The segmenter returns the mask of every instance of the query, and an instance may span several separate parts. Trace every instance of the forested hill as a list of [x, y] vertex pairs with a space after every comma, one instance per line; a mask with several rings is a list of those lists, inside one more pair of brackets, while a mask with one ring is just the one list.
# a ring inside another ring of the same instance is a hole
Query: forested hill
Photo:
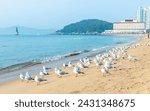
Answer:
[[73, 23], [64, 27], [63, 29], [57, 31], [57, 34], [95, 34], [104, 32], [106, 30], [111, 30], [113, 28], [113, 24], [108, 22], [96, 19], [89, 19], [87, 20], [83, 20], [79, 22], [75, 23]]

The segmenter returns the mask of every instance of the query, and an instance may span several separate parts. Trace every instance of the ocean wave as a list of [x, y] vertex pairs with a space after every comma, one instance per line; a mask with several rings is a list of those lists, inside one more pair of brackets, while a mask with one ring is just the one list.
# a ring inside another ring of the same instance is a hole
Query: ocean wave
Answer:
[[37, 60], [33, 60], [36, 62], [46, 63], [58, 60], [69, 57], [76, 56], [81, 54], [88, 53], [93, 52], [91, 53], [95, 52], [99, 51], [99, 52], [103, 51], [111, 46], [107, 46], [103, 47], [90, 49], [86, 49], [82, 51], [74, 51], [63, 55], [59, 55], [51, 57], [47, 57]]
[[62, 55], [59, 55], [51, 57], [46, 57], [39, 60], [35, 60], [33, 61], [44, 63], [50, 62], [58, 60], [69, 57], [79, 55], [84, 52], [80, 51], [75, 51], [73, 52]]
[[16, 64], [3, 68], [0, 69], [0, 73], [10, 72], [24, 68], [32, 66], [39, 64], [42, 64], [40, 62], [30, 61], [31, 62], [27, 62]]
[[65, 57], [69, 57], [78, 55], [82, 53], [82, 51], [76, 51], [69, 53], [64, 56]]

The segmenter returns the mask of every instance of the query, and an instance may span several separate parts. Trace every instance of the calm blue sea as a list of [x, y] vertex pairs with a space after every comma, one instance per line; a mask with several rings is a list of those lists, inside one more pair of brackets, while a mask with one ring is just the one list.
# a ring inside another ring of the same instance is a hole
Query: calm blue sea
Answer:
[[133, 42], [140, 39], [138, 38], [140, 37], [120, 37], [110, 36], [90, 35], [55, 35], [31, 36], [26, 36], [20, 35], [18, 36], [0, 36], [0, 68], [4, 68], [12, 65], [17, 64], [23, 63], [31, 61], [40, 61], [45, 62], [49, 60], [59, 59], [60, 58], [67, 54], [75, 52], [82, 52], [86, 50], [90, 51], [94, 51], [102, 48], [106, 48], [112, 46], [125, 43]]

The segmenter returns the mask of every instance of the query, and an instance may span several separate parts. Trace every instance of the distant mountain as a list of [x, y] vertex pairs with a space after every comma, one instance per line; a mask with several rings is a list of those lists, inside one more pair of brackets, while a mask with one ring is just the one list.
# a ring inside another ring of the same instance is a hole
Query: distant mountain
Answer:
[[[20, 26], [18, 26], [18, 30], [20, 35], [43, 35], [55, 33], [55, 30], [49, 29], [37, 29], [31, 28]], [[16, 26], [12, 26], [14, 27], [2, 28], [0, 28], [0, 35], [12, 35], [16, 34]]]
[[96, 19], [90, 19], [86, 20], [83, 20], [79, 22], [75, 23], [73, 23], [64, 27], [63, 29], [57, 31], [56, 33], [59, 34], [96, 34], [104, 32], [105, 30], [109, 30], [113, 29], [113, 24], [108, 22]]

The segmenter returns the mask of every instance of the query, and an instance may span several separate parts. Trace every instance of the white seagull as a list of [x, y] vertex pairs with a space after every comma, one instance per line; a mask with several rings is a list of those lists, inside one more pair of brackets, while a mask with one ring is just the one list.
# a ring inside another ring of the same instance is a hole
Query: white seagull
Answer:
[[40, 75], [43, 76], [44, 76], [44, 73], [41, 71], [40, 70]]
[[67, 67], [68, 65], [64, 63], [63, 62], [63, 67]]
[[98, 61], [96, 61], [96, 66], [100, 66], [104, 63]]
[[77, 65], [81, 68], [85, 68], [85, 65], [81, 63], [80, 63]]
[[46, 68], [47, 67], [43, 66], [43, 73], [44, 75], [48, 75], [48, 71], [47, 73]]
[[76, 78], [80, 72], [80, 68], [76, 66], [75, 68], [74, 66], [73, 72], [76, 74]]
[[26, 71], [25, 79], [26, 81], [33, 80], [32, 76], [27, 72]]
[[109, 74], [108, 69], [104, 67], [101, 69], [101, 71], [103, 74], [104, 77], [106, 75], [104, 74]]
[[72, 67], [72, 63], [70, 61], [68, 64], [68, 67]]
[[136, 61], [137, 60], [134, 56], [130, 56], [129, 54], [128, 59], [130, 61]]
[[24, 80], [25, 76], [22, 74], [19, 75], [19, 76], [22, 82]]
[[61, 76], [67, 73], [66, 72], [61, 70], [62, 69], [57, 69], [56, 67], [55, 72], [59, 77], [63, 77]]
[[39, 78], [38, 76], [35, 76], [35, 80], [34, 78], [35, 82], [37, 82], [37, 85], [41, 83], [39, 82], [45, 81], [47, 80], [43, 78]]

